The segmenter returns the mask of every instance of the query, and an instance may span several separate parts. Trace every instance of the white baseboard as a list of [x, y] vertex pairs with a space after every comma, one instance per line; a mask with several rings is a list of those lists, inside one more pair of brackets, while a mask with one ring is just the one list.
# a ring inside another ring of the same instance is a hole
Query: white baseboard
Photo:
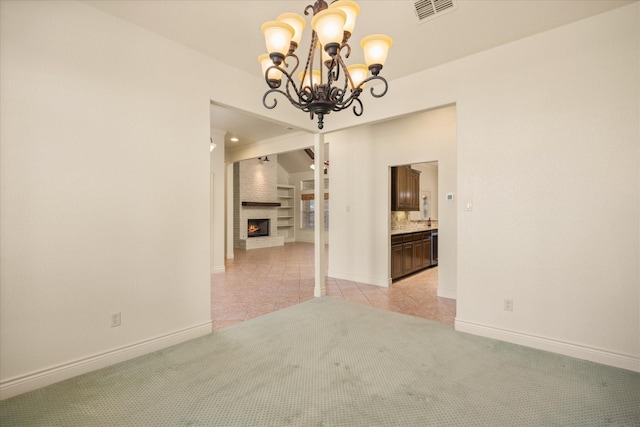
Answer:
[[437, 292], [437, 296], [440, 297], [452, 299], [457, 299], [457, 294], [456, 290], [442, 288], [438, 285]]
[[0, 383], [0, 400], [11, 397], [68, 379], [73, 377], [99, 369], [162, 349], [192, 339], [209, 334], [212, 330], [211, 321], [153, 338], [98, 354], [79, 359], [49, 368], [5, 380]]
[[212, 266], [211, 268], [211, 272], [210, 274], [224, 273], [225, 271], [225, 265], [219, 265], [215, 266]]
[[328, 277], [357, 282], [367, 284], [373, 285], [381, 287], [390, 287], [390, 278], [377, 278], [367, 277], [338, 272], [332, 271], [331, 272], [331, 268], [328, 273]]
[[576, 358], [590, 361], [606, 365], [638, 372], [640, 372], [640, 358], [599, 349], [555, 340], [497, 328], [472, 322], [456, 319], [454, 328], [458, 331], [512, 343]]

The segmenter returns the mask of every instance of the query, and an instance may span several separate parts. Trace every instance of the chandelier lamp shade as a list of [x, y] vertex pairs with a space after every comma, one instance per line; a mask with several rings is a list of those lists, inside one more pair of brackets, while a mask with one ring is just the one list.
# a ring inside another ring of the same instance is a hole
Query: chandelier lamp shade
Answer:
[[372, 81], [382, 82], [370, 89], [371, 95], [376, 98], [384, 96], [388, 89], [388, 83], [380, 74], [386, 60], [388, 51], [392, 43], [391, 38], [385, 35], [377, 34], [364, 37], [361, 42], [366, 64], [355, 64], [347, 66], [345, 60], [351, 55], [351, 47], [349, 43], [359, 11], [359, 5], [353, 0], [337, 0], [328, 5], [325, 0], [317, 0], [314, 4], [306, 7], [304, 11], [305, 16], [313, 12], [311, 23], [311, 41], [307, 58], [304, 68], [297, 72], [301, 64], [296, 52], [306, 25], [306, 18], [294, 13], [284, 13], [275, 20], [264, 23], [262, 29], [268, 53], [258, 56], [268, 88], [263, 97], [263, 105], [269, 109], [275, 108], [278, 102], [275, 96], [271, 99], [271, 94], [281, 94], [295, 107], [310, 114], [312, 120], [317, 116], [318, 128], [323, 130], [324, 116], [333, 111], [341, 111], [351, 107], [356, 117], [363, 114], [363, 106], [360, 96], [366, 84]]

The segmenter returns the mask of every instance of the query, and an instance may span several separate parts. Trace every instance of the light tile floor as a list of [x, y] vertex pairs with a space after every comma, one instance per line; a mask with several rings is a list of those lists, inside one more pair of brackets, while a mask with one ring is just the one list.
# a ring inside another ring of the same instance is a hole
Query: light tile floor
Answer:
[[[212, 290], [211, 295], [212, 326], [214, 330], [277, 310], [314, 298], [314, 245], [310, 243], [288, 243], [281, 247], [234, 251], [235, 258], [225, 262], [225, 273], [212, 274], [211, 279]], [[327, 295], [383, 309], [402, 313], [453, 325], [456, 311], [456, 300], [437, 296], [438, 267], [434, 267], [395, 282], [387, 288], [327, 277]]]

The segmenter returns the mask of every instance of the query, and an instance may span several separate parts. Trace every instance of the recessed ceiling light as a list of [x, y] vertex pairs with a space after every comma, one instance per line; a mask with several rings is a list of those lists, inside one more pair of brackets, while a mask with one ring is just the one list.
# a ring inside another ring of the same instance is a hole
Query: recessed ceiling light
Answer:
[[231, 137], [230, 140], [232, 142], [237, 142], [240, 140], [236, 137]]

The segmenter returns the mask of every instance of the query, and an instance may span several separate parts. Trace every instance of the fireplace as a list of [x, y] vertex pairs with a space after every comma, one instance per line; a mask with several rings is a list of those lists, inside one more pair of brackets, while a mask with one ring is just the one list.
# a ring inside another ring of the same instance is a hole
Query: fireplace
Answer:
[[248, 219], [247, 237], [249, 238], [254, 237], [269, 236], [270, 219]]

